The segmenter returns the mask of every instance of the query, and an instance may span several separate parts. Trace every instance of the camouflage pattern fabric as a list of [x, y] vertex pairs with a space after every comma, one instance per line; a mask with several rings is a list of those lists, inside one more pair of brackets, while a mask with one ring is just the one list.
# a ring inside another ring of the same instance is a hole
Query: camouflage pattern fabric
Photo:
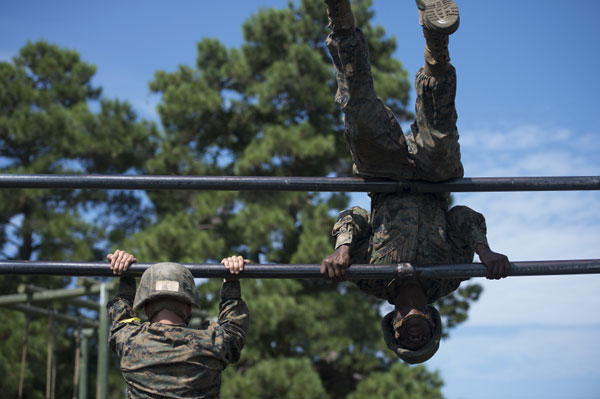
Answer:
[[112, 322], [109, 339], [110, 346], [120, 359], [120, 365], [123, 376], [127, 383], [127, 398], [218, 398], [220, 393], [221, 373], [226, 366], [239, 360], [242, 349], [245, 343], [246, 333], [249, 323], [249, 311], [241, 296], [240, 282], [234, 281], [225, 282], [222, 288], [218, 322], [207, 322], [198, 329], [182, 326], [176, 326], [137, 321], [132, 306], [135, 289], [135, 279], [123, 277], [120, 282], [118, 295], [107, 304], [107, 309]]
[[200, 306], [200, 301], [192, 273], [187, 268], [180, 264], [171, 262], [162, 262], [153, 265], [146, 270], [141, 277], [139, 286], [135, 295], [133, 309], [138, 310], [148, 301], [159, 298], [170, 298], [197, 306]]
[[[437, 264], [470, 263], [473, 259], [475, 246], [479, 243], [487, 244], [485, 219], [481, 214], [465, 206], [456, 206], [446, 212], [446, 201], [442, 196], [426, 194], [412, 194], [394, 193], [374, 195], [372, 215], [358, 206], [340, 212], [332, 233], [336, 238], [336, 249], [340, 246], [346, 244], [350, 246], [351, 263], [360, 264], [394, 264], [406, 262], [424, 266]], [[351, 280], [366, 293], [388, 301], [393, 304], [399, 288], [399, 280], [365, 279]], [[463, 279], [443, 279], [421, 278], [417, 281], [421, 286], [430, 304], [457, 289]]]
[[370, 68], [369, 51], [364, 35], [359, 28], [345, 32], [337, 31], [330, 34], [326, 42], [333, 61], [338, 85], [336, 100], [344, 113], [345, 131], [345, 138], [358, 174], [364, 177], [390, 178], [404, 180], [420, 179], [430, 181], [439, 181], [462, 177], [464, 173], [460, 157], [459, 137], [456, 125], [457, 116], [455, 108], [456, 78], [456, 71], [451, 65], [446, 73], [440, 76], [426, 76], [422, 69], [417, 73], [415, 85], [417, 95], [416, 104], [416, 119], [411, 128], [411, 132], [405, 136], [394, 114], [375, 94]]

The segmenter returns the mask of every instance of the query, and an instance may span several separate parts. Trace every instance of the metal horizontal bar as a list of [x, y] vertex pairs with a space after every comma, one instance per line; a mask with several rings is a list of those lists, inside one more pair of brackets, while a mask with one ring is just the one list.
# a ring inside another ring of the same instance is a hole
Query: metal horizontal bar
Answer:
[[366, 180], [361, 178], [347, 177], [331, 177], [219, 176], [99, 175], [22, 174], [0, 174], [0, 188], [28, 188], [79, 189], [121, 189], [144, 190], [181, 190], [284, 191], [341, 192], [484, 192], [600, 190], [600, 176], [542, 177], [529, 177], [465, 178], [436, 183], [420, 181]]
[[[98, 323], [94, 321], [90, 320], [86, 318], [78, 318], [73, 316], [55, 313], [51, 316], [56, 320], [63, 323], [73, 325], [81, 325], [82, 327], [93, 328], [98, 328]], [[16, 311], [20, 311], [37, 317], [49, 317], [49, 309], [31, 306], [32, 305], [18, 304], [10, 305], [9, 304], [8, 308]]]
[[[80, 287], [69, 289], [60, 289], [37, 292], [22, 293], [16, 294], [12, 294], [0, 296], [0, 306], [4, 305], [28, 302], [34, 303], [37, 302], [50, 302], [56, 300], [64, 300], [89, 295], [96, 295], [100, 293], [100, 284], [87, 287]], [[16, 261], [13, 268], [10, 261], [2, 261], [0, 266], [0, 270], [4, 270], [5, 263], [8, 263], [7, 270], [31, 270], [29, 265], [36, 262], [26, 262]], [[52, 275], [78, 275], [80, 274], [53, 273], [16, 273], [0, 271], [0, 274], [13, 274]], [[45, 270], [50, 270], [55, 268], [51, 266]], [[50, 262], [39, 262], [43, 264], [47, 264]], [[42, 269], [34, 268], [37, 270], [44, 270], [42, 266]]]
[[[68, 298], [56, 298], [56, 300], [64, 301], [70, 304], [78, 307], [85, 308], [96, 311], [98, 311], [100, 307], [99, 302], [85, 299], [66, 297]], [[19, 284], [16, 291], [20, 294], [27, 294], [45, 292], [50, 292], [55, 291], [40, 287], [30, 284]], [[0, 295], [0, 299], [2, 298]]]
[[[389, 279], [401, 276], [414, 274], [418, 276], [432, 278], [454, 278], [485, 277], [487, 268], [478, 262], [470, 264], [462, 264], [427, 266], [416, 266], [408, 264], [390, 265], [370, 265], [360, 264], [352, 265], [346, 272], [346, 277], [350, 279]], [[113, 276], [106, 262], [55, 262], [33, 261], [0, 261], [0, 274], [16, 275], [51, 275], [74, 276]], [[588, 260], [564, 260], [511, 262], [511, 276], [527, 276], [573, 274], [600, 274], [600, 259]], [[319, 264], [271, 264], [253, 265], [245, 265], [245, 271], [237, 276], [241, 278], [274, 278], [317, 279], [322, 278]], [[212, 264], [182, 264], [190, 270], [195, 277], [214, 278], [232, 277], [222, 265]], [[136, 263], [131, 266], [125, 275], [134, 276], [140, 276], [151, 264], [149, 263]], [[36, 299], [36, 292], [29, 297], [30, 301]], [[7, 296], [2, 296], [0, 300], [0, 304], [4, 302]], [[17, 302], [23, 302], [22, 298]]]

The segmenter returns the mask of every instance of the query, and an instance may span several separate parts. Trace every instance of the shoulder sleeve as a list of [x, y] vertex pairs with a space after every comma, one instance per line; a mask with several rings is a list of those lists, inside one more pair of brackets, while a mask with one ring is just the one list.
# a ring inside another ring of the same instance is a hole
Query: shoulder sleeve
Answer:
[[246, 340], [246, 334], [249, 324], [249, 311], [245, 303], [241, 297], [241, 287], [239, 281], [227, 281], [223, 283], [221, 294], [221, 301], [219, 307], [219, 316], [218, 318], [219, 328], [223, 331], [225, 356], [230, 363], [234, 363], [238, 361]]
[[476, 244], [481, 243], [488, 246], [487, 237], [487, 229], [484, 216], [468, 207], [464, 206], [456, 206], [449, 210], [447, 215], [448, 227], [448, 233], [451, 239], [456, 242], [474, 252]]
[[131, 277], [121, 277], [119, 283], [117, 295], [107, 303], [107, 310], [109, 318], [112, 324], [109, 334], [109, 343], [112, 349], [117, 355], [121, 356], [121, 351], [122, 343], [127, 339], [129, 327], [133, 324], [136, 325], [140, 323], [140, 319], [136, 317], [136, 313], [133, 310], [132, 305], [135, 294], [136, 284], [135, 279]]
[[340, 212], [333, 228], [332, 234], [336, 239], [335, 250], [342, 245], [349, 245], [352, 247], [356, 247], [358, 243], [367, 239], [371, 236], [370, 215], [365, 209], [358, 207], [353, 207]]

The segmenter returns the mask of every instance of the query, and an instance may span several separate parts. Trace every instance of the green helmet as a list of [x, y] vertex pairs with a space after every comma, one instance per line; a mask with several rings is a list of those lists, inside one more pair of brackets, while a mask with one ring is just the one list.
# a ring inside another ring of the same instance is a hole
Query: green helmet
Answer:
[[432, 336], [424, 346], [416, 350], [410, 350], [399, 345], [396, 339], [393, 324], [393, 320], [395, 315], [395, 311], [390, 312], [383, 318], [381, 326], [385, 341], [389, 349], [393, 351], [400, 358], [407, 363], [412, 364], [423, 363], [432, 357], [438, 351], [442, 333], [442, 323], [440, 315], [435, 307], [428, 305], [428, 312], [435, 326], [432, 332]]
[[148, 268], [142, 275], [134, 300], [134, 310], [140, 309], [147, 302], [155, 299], [164, 298], [173, 299], [200, 307], [200, 299], [194, 283], [194, 278], [189, 270], [180, 264], [168, 262], [164, 262], [155, 264]]

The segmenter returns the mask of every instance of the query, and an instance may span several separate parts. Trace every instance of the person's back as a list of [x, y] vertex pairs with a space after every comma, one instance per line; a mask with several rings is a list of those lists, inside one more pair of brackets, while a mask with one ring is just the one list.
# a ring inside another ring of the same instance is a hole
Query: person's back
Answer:
[[[223, 284], [217, 322], [206, 322], [198, 329], [187, 326], [191, 315], [191, 306], [199, 303], [192, 276], [183, 266], [171, 263], [155, 264], [145, 272], [136, 294], [134, 278], [122, 276], [117, 296], [106, 305], [113, 324], [110, 332], [109, 341], [112, 348], [119, 357], [121, 370], [127, 385], [127, 398], [218, 398], [220, 393], [221, 373], [228, 364], [239, 360], [245, 341], [245, 336], [249, 321], [249, 312], [241, 296], [240, 283], [236, 280], [227, 279]], [[134, 310], [143, 307], [150, 320], [142, 323], [135, 315]]]
[[392, 193], [368, 193], [371, 197], [371, 214], [370, 221], [373, 234], [368, 263], [377, 264], [393, 264], [407, 262], [423, 265], [444, 264], [451, 263], [453, 254], [447, 240], [447, 224], [446, 215], [448, 211], [448, 196], [444, 193], [412, 193], [394, 192]]

